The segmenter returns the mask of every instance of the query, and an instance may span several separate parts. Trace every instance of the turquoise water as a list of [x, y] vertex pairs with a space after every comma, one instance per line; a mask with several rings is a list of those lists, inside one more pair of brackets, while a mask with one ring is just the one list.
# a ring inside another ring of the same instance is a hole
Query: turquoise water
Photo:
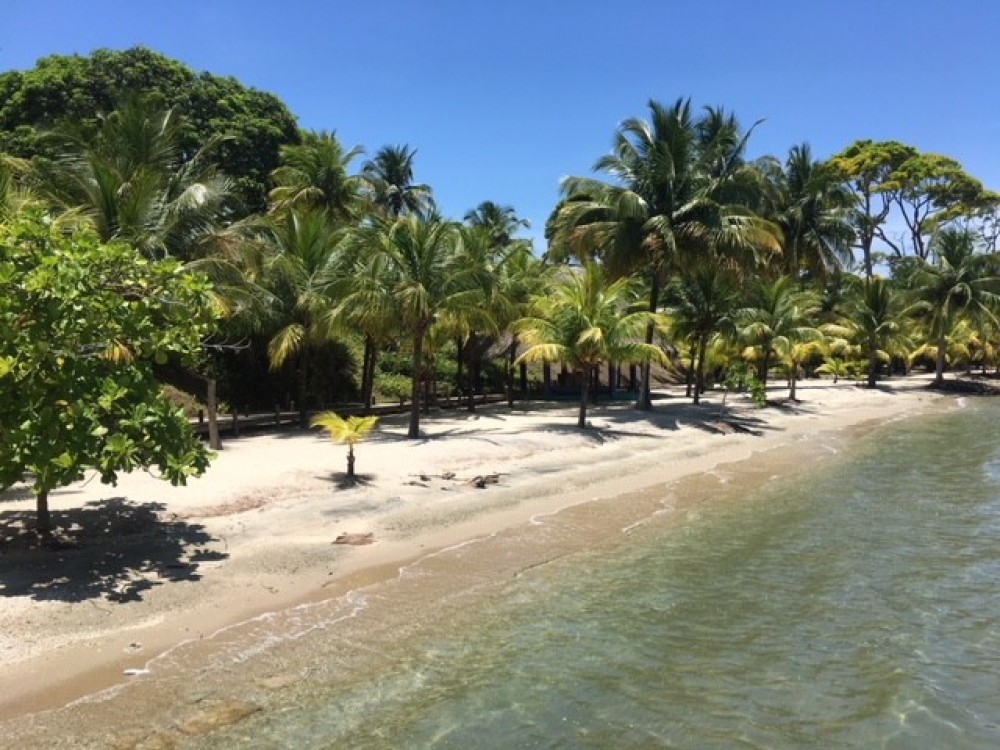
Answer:
[[1000, 451], [997, 403], [975, 402], [959, 413], [890, 425], [861, 440], [855, 449], [795, 481], [775, 480], [733, 503], [714, 505], [678, 524], [650, 524], [626, 544], [571, 556], [532, 568], [388, 656], [389, 666], [352, 681], [323, 665], [324, 648], [318, 646], [308, 690], [297, 689], [209, 743], [216, 747], [687, 748], [770, 747], [997, 748], [1000, 744]]

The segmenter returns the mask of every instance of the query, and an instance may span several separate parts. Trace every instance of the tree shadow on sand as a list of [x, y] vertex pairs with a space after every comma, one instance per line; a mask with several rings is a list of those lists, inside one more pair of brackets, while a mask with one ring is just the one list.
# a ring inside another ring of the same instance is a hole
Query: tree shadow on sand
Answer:
[[0, 596], [26, 596], [38, 600], [77, 602], [100, 598], [119, 603], [141, 600], [144, 592], [168, 582], [200, 580], [199, 566], [203, 563], [225, 560], [229, 554], [218, 549], [220, 540], [207, 533], [202, 525], [188, 523], [175, 517], [163, 518], [163, 503], [130, 503], [122, 498], [112, 498], [52, 513], [53, 525], [57, 530], [51, 541], [42, 544], [33, 530], [35, 515], [32, 509], [0, 511]]

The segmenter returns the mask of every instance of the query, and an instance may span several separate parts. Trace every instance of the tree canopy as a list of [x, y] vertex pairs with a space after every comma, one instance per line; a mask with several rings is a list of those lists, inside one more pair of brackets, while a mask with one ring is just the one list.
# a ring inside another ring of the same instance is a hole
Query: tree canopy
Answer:
[[118, 473], [140, 467], [157, 466], [163, 478], [179, 485], [208, 467], [208, 454], [181, 413], [166, 400], [153, 373], [153, 364], [170, 358], [191, 359], [215, 325], [204, 278], [184, 271], [177, 261], [151, 261], [124, 243], [102, 244], [93, 230], [76, 228], [67, 233], [34, 209], [0, 226], [0, 308], [0, 488], [29, 477], [38, 501], [38, 531], [49, 531], [48, 492], [82, 478], [87, 469], [97, 469], [103, 482], [114, 484]]
[[281, 146], [298, 142], [300, 137], [295, 117], [277, 96], [245, 86], [234, 78], [193, 71], [182, 63], [140, 46], [123, 51], [99, 50], [88, 56], [54, 55], [41, 59], [32, 70], [0, 73], [0, 151], [23, 158], [56, 156], [44, 135], [62, 122], [74, 123], [85, 132], [98, 129], [98, 116], [114, 111], [124, 99], [139, 94], [161, 109], [177, 108], [184, 117], [184, 129], [178, 134], [182, 155], [191, 159], [204, 144], [220, 136], [227, 136], [214, 155], [220, 170], [234, 179], [247, 213], [265, 208], [269, 173], [279, 165]]

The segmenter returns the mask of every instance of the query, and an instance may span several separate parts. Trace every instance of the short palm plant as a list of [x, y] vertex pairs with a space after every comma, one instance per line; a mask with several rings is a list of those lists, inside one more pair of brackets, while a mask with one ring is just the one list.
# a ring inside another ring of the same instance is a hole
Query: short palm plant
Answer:
[[347, 469], [347, 480], [355, 480], [355, 464], [354, 445], [365, 440], [376, 427], [378, 422], [378, 417], [374, 416], [363, 417], [355, 416], [344, 418], [332, 411], [328, 411], [316, 415], [311, 422], [311, 426], [324, 428], [335, 443], [344, 443], [348, 444]]

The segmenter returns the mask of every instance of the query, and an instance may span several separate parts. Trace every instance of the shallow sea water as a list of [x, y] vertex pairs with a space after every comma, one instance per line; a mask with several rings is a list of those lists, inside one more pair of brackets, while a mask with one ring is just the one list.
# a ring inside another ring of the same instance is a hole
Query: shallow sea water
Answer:
[[[447, 553], [404, 570], [399, 582], [259, 622], [204, 664], [202, 674], [175, 678], [185, 707], [226, 695], [251, 700], [261, 711], [207, 735], [171, 732], [170, 741], [183, 748], [335, 748], [997, 748], [1000, 739], [1000, 403], [972, 399], [962, 411], [892, 423], [851, 442], [851, 450], [829, 458], [839, 444], [801, 445], [797, 460], [828, 456], [791, 480], [767, 475], [742, 492], [742, 474], [720, 470], [715, 488], [730, 499], [698, 504], [685, 513], [662, 513], [583, 552], [572, 544], [573, 524], [540, 518], [529, 541], [516, 535], [494, 541], [492, 558], [471, 545]], [[526, 559], [519, 545], [537, 545], [550, 532], [553, 554], [497, 580], [490, 568]], [[271, 676], [268, 690], [243, 671]], [[152, 734], [135, 746], [158, 746]], [[170, 673], [170, 656], [155, 671]]]

